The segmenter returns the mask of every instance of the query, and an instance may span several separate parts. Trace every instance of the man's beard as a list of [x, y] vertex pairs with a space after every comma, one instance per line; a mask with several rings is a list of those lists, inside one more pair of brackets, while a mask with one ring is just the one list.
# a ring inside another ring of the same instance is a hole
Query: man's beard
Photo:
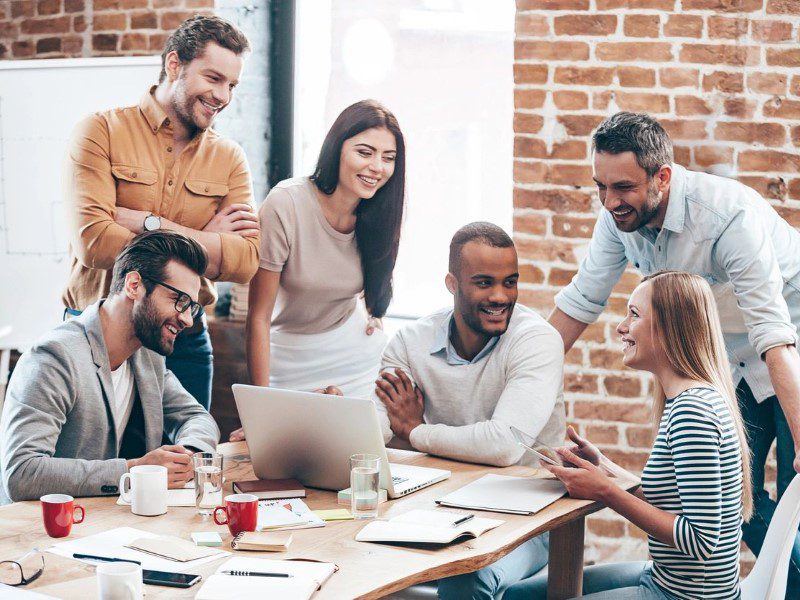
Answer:
[[196, 131], [204, 129], [196, 122], [193, 110], [194, 104], [198, 101], [197, 97], [190, 97], [186, 95], [185, 77], [182, 73], [178, 81], [172, 103], [172, 107], [178, 119], [185, 128], [192, 134]]
[[658, 183], [654, 177], [648, 183], [647, 196], [645, 201], [637, 216], [638, 218], [629, 225], [615, 222], [618, 229], [627, 233], [638, 230], [648, 225], [658, 214], [663, 197], [663, 193], [658, 190]]
[[493, 337], [498, 337], [503, 334], [507, 330], [515, 304], [515, 302], [509, 303], [505, 316], [505, 326], [501, 329], [495, 329], [489, 330], [485, 329], [478, 314], [480, 310], [480, 305], [468, 305], [466, 308], [459, 311], [466, 325], [473, 331], [478, 334]]
[[162, 332], [163, 322], [157, 312], [154, 304], [148, 296], [143, 301], [134, 308], [132, 315], [134, 331], [135, 335], [144, 347], [164, 356], [172, 354], [174, 347], [174, 341], [164, 342], [162, 338]]

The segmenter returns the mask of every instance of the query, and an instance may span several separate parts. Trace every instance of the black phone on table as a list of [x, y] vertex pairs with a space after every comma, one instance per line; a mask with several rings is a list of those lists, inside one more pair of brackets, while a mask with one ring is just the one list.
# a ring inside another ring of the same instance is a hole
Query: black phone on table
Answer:
[[143, 569], [143, 581], [145, 584], [184, 588], [190, 587], [201, 580], [201, 576], [192, 574], [168, 572], [153, 570]]

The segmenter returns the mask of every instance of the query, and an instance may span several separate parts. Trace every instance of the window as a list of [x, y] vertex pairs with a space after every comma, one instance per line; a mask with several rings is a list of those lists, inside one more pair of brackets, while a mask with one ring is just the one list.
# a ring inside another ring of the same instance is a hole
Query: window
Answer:
[[510, 231], [512, 222], [513, 78], [514, 0], [454, 0], [296, 0], [294, 175], [312, 173], [323, 138], [332, 122], [345, 107], [360, 99], [373, 98], [385, 104], [397, 117], [407, 142], [407, 210], [395, 279], [395, 297], [389, 312], [393, 315], [422, 316], [452, 302], [444, 285], [449, 241], [455, 231], [466, 222], [488, 219]]

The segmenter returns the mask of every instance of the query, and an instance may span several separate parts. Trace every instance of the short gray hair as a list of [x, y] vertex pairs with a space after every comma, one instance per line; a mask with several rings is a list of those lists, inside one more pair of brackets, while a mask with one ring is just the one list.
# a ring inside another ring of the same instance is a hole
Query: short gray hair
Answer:
[[671, 139], [659, 122], [648, 114], [644, 113], [619, 112], [602, 122], [595, 131], [592, 138], [592, 147], [594, 152], [606, 152], [612, 154], [618, 154], [629, 151], [634, 153], [638, 164], [647, 174], [651, 179], [664, 164], [671, 165], [673, 161], [673, 149]]

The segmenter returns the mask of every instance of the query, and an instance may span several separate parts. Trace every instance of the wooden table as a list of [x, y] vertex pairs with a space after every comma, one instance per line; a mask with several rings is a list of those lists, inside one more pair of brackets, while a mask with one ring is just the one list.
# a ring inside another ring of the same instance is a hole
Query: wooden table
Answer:
[[[354, 521], [329, 522], [325, 528], [296, 530], [289, 550], [282, 553], [239, 552], [244, 555], [268, 558], [309, 558], [336, 563], [341, 568], [316, 595], [314, 599], [377, 598], [417, 583], [477, 570], [501, 558], [523, 542], [543, 532], [550, 531], [549, 586], [548, 599], [572, 598], [581, 592], [584, 539], [584, 516], [603, 508], [602, 504], [563, 498], [532, 517], [475, 511], [482, 515], [506, 520], [504, 524], [475, 539], [436, 549], [403, 547], [354, 541], [354, 535], [365, 523]], [[227, 528], [197, 514], [194, 508], [171, 507], [165, 516], [143, 517], [132, 514], [129, 507], [116, 505], [116, 496], [80, 499], [87, 512], [85, 523], [73, 527], [69, 540], [121, 526], [129, 526], [156, 533], [189, 537], [192, 531], [217, 531], [223, 536], [223, 549], [230, 550], [231, 537]], [[417, 453], [389, 450], [390, 461], [449, 469], [453, 472], [450, 479], [380, 506], [380, 517], [391, 517], [416, 508], [434, 509], [434, 500], [490, 472], [507, 475], [542, 475], [534, 469], [518, 466], [501, 469], [446, 460]], [[47, 548], [55, 541], [44, 532], [38, 500], [0, 506], [0, 559], [14, 559], [32, 547]], [[86, 600], [96, 597], [96, 580], [93, 566], [46, 552], [46, 569], [39, 579], [25, 588], [67, 599]], [[226, 491], [230, 491], [230, 481], [254, 478], [245, 442], [220, 445], [226, 461]], [[145, 585], [147, 598], [193, 598], [199, 588], [199, 584], [187, 590]], [[307, 503], [312, 509], [337, 508], [335, 492], [308, 489]], [[215, 561], [192, 571], [207, 577], [217, 569], [221, 562]]]

